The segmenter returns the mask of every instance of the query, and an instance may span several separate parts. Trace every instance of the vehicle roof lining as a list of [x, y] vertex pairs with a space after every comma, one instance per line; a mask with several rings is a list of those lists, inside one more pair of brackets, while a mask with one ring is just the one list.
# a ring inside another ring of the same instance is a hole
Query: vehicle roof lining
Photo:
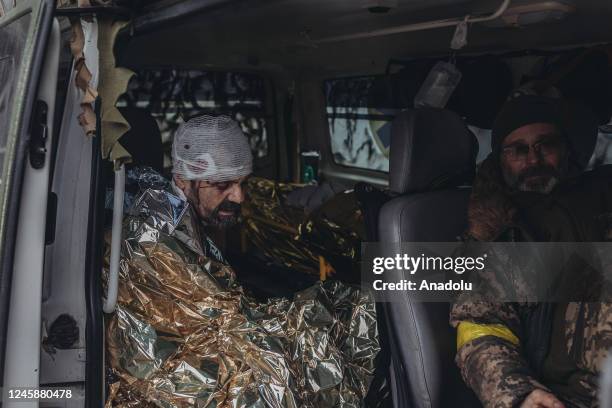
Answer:
[[[152, 21], [152, 12], [136, 18], [133, 23], [135, 36], [124, 33], [122, 45], [118, 53], [120, 61], [127, 66], [166, 65], [201, 67], [207, 66], [245, 68], [264, 70], [284, 69], [311, 72], [383, 72], [390, 58], [409, 58], [447, 54], [454, 28], [444, 28], [365, 39], [314, 45], [308, 40], [430, 20], [456, 17], [478, 13], [486, 14], [493, 12], [500, 2], [459, 0], [398, 0], [398, 7], [385, 14], [372, 14], [362, 8], [363, 1], [345, 0], [331, 2], [327, 0], [249, 0], [248, 4], [242, 0], [200, 0], [198, 11], [182, 17], [173, 16], [173, 20], [168, 25], [159, 19], [147, 26], [146, 21]], [[582, 0], [574, 2], [578, 11], [559, 22], [532, 25], [518, 29], [504, 28], [491, 28], [476, 24], [470, 26], [467, 46], [461, 53], [499, 52], [526, 49], [545, 49], [597, 43], [612, 42], [612, 2], [597, 0]], [[187, 10], [189, 1], [182, 5]]]

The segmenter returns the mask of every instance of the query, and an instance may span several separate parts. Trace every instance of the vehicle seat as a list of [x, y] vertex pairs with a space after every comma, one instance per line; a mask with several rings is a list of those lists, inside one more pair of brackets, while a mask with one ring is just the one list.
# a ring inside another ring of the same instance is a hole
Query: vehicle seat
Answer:
[[[381, 209], [378, 224], [380, 243], [417, 242], [454, 242], [465, 231], [467, 224], [467, 208], [470, 191], [465, 185], [473, 179], [478, 142], [459, 116], [448, 110], [427, 108], [402, 111], [392, 123], [390, 157], [390, 190], [400, 195], [386, 203]], [[433, 408], [454, 406], [467, 407], [480, 406], [475, 396], [463, 382], [454, 361], [456, 350], [456, 332], [449, 325], [449, 304], [416, 302], [406, 293], [402, 301], [383, 303], [390, 327], [388, 335], [391, 344], [396, 381], [391, 381], [395, 407]]]
[[130, 125], [130, 130], [123, 135], [119, 141], [122, 145], [132, 156], [132, 161], [131, 166], [138, 167], [150, 167], [161, 174], [163, 171], [163, 150], [161, 133], [157, 123], [149, 110], [135, 107], [120, 107], [119, 110]]

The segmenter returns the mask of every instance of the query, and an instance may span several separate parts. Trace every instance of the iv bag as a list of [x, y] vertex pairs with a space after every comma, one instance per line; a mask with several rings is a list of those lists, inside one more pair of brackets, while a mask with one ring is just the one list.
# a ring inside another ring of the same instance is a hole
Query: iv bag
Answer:
[[453, 92], [457, 86], [461, 79], [462, 73], [452, 64], [447, 62], [439, 61], [434, 66], [421, 86], [414, 100], [415, 107], [427, 107], [444, 108]]

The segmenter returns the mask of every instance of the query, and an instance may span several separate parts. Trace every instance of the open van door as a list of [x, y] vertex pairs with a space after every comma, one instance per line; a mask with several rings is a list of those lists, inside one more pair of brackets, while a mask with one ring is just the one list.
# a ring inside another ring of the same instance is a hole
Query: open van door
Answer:
[[[49, 155], [52, 139], [53, 120], [59, 51], [59, 23], [53, 22], [54, 0], [18, 0], [15, 7], [4, 9], [4, 15], [0, 19], [0, 368], [3, 380], [3, 407], [10, 407], [19, 400], [8, 398], [9, 390], [17, 388], [38, 388], [41, 339], [41, 299], [47, 199], [49, 190]], [[38, 402], [20, 402], [18, 406], [38, 406]]]

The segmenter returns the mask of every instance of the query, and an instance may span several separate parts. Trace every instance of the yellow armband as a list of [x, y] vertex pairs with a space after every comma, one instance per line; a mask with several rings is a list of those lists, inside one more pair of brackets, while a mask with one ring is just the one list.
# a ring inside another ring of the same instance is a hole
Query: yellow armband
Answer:
[[478, 324], [467, 321], [462, 321], [457, 328], [457, 350], [459, 350], [462, 346], [471, 341], [484, 336], [494, 336], [506, 340], [515, 345], [519, 345], [519, 340], [517, 336], [515, 336], [513, 332], [505, 326], [500, 324]]

